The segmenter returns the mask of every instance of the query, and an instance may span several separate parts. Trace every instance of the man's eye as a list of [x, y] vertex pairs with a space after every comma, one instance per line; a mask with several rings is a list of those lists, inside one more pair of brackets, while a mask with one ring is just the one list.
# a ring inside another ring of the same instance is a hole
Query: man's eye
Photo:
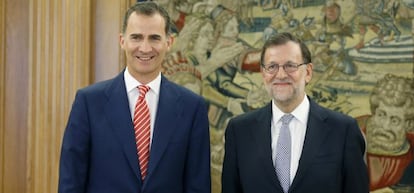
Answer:
[[154, 41], [158, 41], [162, 39], [161, 36], [153, 35], [155, 36], [150, 36], [150, 39]]
[[286, 69], [294, 69], [297, 67], [293, 64], [287, 64], [283, 67]]
[[139, 36], [131, 36], [131, 39], [134, 40], [138, 40], [139, 38]]
[[268, 70], [274, 70], [275, 69], [277, 65], [273, 64], [274, 65], [269, 65], [268, 68]]

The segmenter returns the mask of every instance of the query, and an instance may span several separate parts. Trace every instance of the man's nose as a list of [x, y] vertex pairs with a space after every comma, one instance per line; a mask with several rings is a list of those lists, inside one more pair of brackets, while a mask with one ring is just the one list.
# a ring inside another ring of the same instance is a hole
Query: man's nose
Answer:
[[275, 74], [276, 77], [281, 78], [287, 77], [288, 73], [284, 70], [283, 66], [278, 66], [278, 69], [276, 73]]
[[143, 40], [139, 48], [140, 51], [144, 52], [148, 52], [152, 51], [152, 46], [148, 40]]

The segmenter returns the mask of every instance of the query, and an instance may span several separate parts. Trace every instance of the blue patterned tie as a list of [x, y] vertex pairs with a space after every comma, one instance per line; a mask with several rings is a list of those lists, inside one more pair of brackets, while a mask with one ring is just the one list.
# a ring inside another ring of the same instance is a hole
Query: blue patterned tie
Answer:
[[293, 118], [294, 116], [290, 114], [285, 114], [280, 120], [282, 121], [282, 125], [280, 130], [276, 149], [276, 153], [275, 164], [276, 172], [282, 187], [285, 193], [287, 193], [290, 186], [290, 170], [291, 148], [291, 137], [289, 129], [289, 123]]

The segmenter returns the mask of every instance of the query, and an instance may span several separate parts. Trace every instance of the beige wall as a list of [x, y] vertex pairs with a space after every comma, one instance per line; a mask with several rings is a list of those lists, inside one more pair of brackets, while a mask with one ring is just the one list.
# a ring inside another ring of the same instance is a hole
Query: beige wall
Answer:
[[27, 135], [27, 116], [28, 112], [27, 108], [28, 100], [28, 45], [28, 31], [29, 27], [27, 18], [29, 13], [28, 6], [23, 0], [16, 0], [14, 1], [2, 1], [2, 26], [1, 30], [2, 38], [2, 59], [2, 79], [1, 83], [2, 108], [2, 121], [1, 126], [2, 138], [0, 141], [2, 149], [1, 148], [2, 159], [0, 160], [2, 169], [1, 176], [1, 192], [9, 193], [14, 192], [18, 193], [23, 192], [26, 186], [25, 179], [26, 181]]
[[95, 1], [70, 0], [0, 0], [0, 134], [0, 193], [48, 193], [57, 191], [57, 182], [60, 145], [70, 107], [77, 89], [99, 80], [106, 79], [118, 73], [123, 68], [123, 58], [119, 49], [118, 36], [123, 12], [135, 0], [123, 0], [119, 1], [103, 0]]
[[[5, 115], [4, 116], [5, 96], [4, 90], [5, 82], [5, 43], [0, 43], [0, 108], [0, 161], [0, 191], [5, 189], [2, 187], [4, 187], [3, 183], [4, 181], [3, 177], [4, 169], [4, 143], [1, 141], [4, 141]], [[0, 42], [5, 42], [5, 33], [1, 33], [5, 31], [5, 2], [0, 0]]]

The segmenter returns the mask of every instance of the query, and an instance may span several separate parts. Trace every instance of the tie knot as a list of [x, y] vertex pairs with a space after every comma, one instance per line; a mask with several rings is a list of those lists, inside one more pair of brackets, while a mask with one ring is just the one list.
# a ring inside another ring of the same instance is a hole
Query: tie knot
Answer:
[[138, 85], [139, 92], [139, 96], [140, 98], [144, 98], [146, 94], [150, 89], [150, 87], [146, 85], [140, 85], [139, 87]]
[[290, 121], [295, 117], [291, 114], [286, 114], [282, 116], [280, 120], [281, 120], [283, 125], [286, 125], [290, 123]]

